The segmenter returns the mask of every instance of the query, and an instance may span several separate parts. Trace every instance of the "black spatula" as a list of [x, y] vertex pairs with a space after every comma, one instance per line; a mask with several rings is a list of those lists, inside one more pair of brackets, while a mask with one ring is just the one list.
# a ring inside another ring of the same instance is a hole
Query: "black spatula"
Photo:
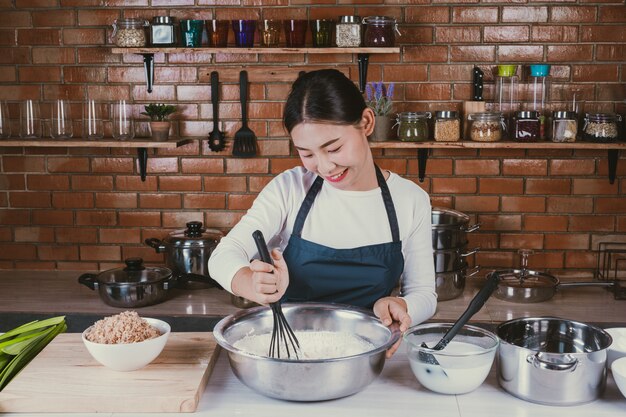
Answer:
[[213, 129], [210, 133], [208, 141], [209, 148], [214, 152], [218, 152], [224, 149], [225, 145], [225, 136], [223, 132], [219, 131], [218, 108], [218, 98], [219, 92], [218, 88], [219, 82], [218, 71], [211, 71], [211, 98], [213, 110]]
[[253, 131], [247, 126], [247, 107], [248, 80], [247, 71], [242, 70], [240, 73], [240, 99], [242, 115], [242, 126], [236, 133], [234, 138], [233, 155], [238, 157], [247, 158], [256, 156], [257, 150], [256, 137]]

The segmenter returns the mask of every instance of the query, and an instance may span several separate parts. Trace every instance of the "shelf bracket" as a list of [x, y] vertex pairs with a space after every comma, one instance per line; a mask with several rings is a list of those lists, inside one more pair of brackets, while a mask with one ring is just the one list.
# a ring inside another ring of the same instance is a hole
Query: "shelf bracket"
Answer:
[[147, 148], [143, 147], [139, 147], [141, 148], [137, 148], [138, 160], [139, 166], [139, 170], [142, 182], [145, 182], [146, 178], [147, 166], [147, 158], [148, 160]]
[[147, 92], [150, 93], [153, 91], [154, 71], [154, 54], [150, 53], [143, 54], [143, 57], [145, 74], [146, 78]]
[[364, 93], [367, 82], [367, 74], [369, 58], [369, 53], [358, 53], [358, 58], [359, 80], [359, 88], [361, 93]]
[[609, 178], [610, 184], [614, 184], [614, 183], [616, 176], [616, 172], [617, 166], [619, 149], [609, 149], [608, 152], [608, 160]]
[[423, 182], [425, 177], [426, 167], [427, 162], [430, 151], [430, 149], [426, 148], [419, 148], [418, 151], [418, 168], [419, 182]]

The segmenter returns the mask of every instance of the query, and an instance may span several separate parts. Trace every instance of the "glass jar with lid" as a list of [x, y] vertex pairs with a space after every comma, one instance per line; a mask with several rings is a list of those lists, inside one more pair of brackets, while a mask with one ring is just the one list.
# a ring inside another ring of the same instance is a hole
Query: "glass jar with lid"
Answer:
[[612, 113], [601, 113], [591, 114], [587, 113], [584, 120], [583, 133], [583, 139], [587, 141], [596, 142], [613, 142], [618, 140], [619, 134], [619, 124], [621, 123], [622, 119], [620, 115]]
[[514, 123], [514, 139], [519, 142], [535, 142], [539, 140], [541, 136], [541, 123], [538, 111], [521, 111], [516, 113]]
[[552, 135], [551, 137], [553, 142], [572, 142], [576, 141], [578, 130], [578, 120], [577, 113], [572, 111], [554, 111], [552, 114]]
[[470, 139], [474, 141], [485, 142], [493, 142], [500, 141], [504, 137], [505, 129], [504, 119], [502, 113], [496, 112], [485, 112], [483, 113], [473, 113], [468, 116], [468, 120], [470, 121]]
[[176, 41], [175, 36], [175, 32], [174, 19], [168, 16], [155, 16], [152, 20], [150, 28], [150, 44], [154, 46], [168, 46], [175, 45]]
[[429, 137], [429, 130], [428, 121], [431, 117], [431, 112], [403, 112], [398, 115], [397, 119], [398, 131], [398, 139], [402, 141], [413, 142], [419, 142], [428, 141]]
[[446, 142], [459, 141], [460, 139], [460, 119], [457, 111], [436, 111], [434, 119], [434, 140]]
[[133, 18], [128, 18], [126, 19], [118, 19], [114, 20], [112, 37], [116, 46], [121, 47], [142, 47], [146, 46], [146, 39], [145, 28], [149, 25], [146, 20]]
[[401, 35], [395, 18], [386, 16], [371, 16], [363, 18], [363, 25], [365, 26], [363, 38], [363, 45], [366, 47], [391, 47], [395, 46], [395, 34]]
[[340, 16], [335, 28], [335, 40], [337, 47], [359, 47], [361, 43], [361, 21], [359, 16]]

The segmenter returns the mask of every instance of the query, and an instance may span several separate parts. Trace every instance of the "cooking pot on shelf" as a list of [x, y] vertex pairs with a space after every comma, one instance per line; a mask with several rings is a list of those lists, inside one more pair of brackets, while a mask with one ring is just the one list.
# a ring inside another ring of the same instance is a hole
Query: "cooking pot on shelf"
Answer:
[[464, 247], [450, 249], [436, 250], [433, 251], [435, 270], [436, 273], [447, 272], [462, 269], [467, 266], [466, 257], [476, 253], [481, 249], [479, 248], [475, 248], [469, 251]]
[[436, 286], [436, 292], [438, 297], [438, 301], [444, 301], [456, 298], [462, 294], [465, 287], [466, 277], [472, 277], [480, 271], [480, 266], [476, 266], [468, 273], [466, 268], [452, 271], [437, 273], [435, 274]]
[[107, 304], [114, 307], [129, 308], [137, 308], [160, 303], [167, 298], [168, 290], [176, 285], [176, 281], [170, 269], [162, 267], [147, 267], [143, 265], [143, 258], [129, 258], [124, 261], [127, 266], [104, 271], [97, 274], [85, 273], [78, 278], [78, 282], [92, 289], [98, 291], [101, 299]]
[[187, 228], [174, 231], [162, 240], [154, 238], [145, 239], [145, 244], [154, 248], [157, 253], [165, 253], [165, 266], [170, 269], [178, 281], [179, 288], [192, 289], [207, 288], [215, 286], [221, 287], [209, 276], [208, 261], [211, 254], [223, 236], [219, 230], [203, 228], [202, 222], [194, 221], [186, 223]]
[[432, 243], [433, 249], [446, 249], [458, 247], [465, 245], [467, 241], [467, 234], [480, 228], [480, 224], [475, 224], [469, 227], [470, 216], [455, 210], [446, 208], [439, 208], [433, 207], [431, 211], [432, 235]]
[[612, 344], [612, 338], [608, 333], [600, 328], [579, 322], [550, 317], [514, 319], [500, 324], [496, 332], [501, 341], [497, 355], [497, 367], [498, 381], [502, 388], [516, 397], [532, 402], [549, 405], [574, 405], [589, 402], [598, 398], [605, 389], [607, 372], [606, 368], [607, 348]]

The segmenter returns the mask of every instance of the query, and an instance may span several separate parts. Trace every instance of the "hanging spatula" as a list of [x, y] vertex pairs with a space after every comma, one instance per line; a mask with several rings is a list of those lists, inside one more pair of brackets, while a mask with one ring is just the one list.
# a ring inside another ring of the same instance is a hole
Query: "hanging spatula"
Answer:
[[242, 115], [242, 126], [236, 133], [234, 138], [233, 153], [234, 156], [245, 158], [253, 157], [256, 155], [257, 151], [256, 137], [253, 131], [247, 126], [247, 108], [248, 80], [247, 71], [243, 70], [240, 73], [240, 99]]
[[210, 133], [208, 140], [208, 144], [210, 149], [215, 152], [218, 152], [224, 149], [225, 145], [225, 136], [223, 132], [219, 131], [218, 109], [219, 89], [218, 90], [219, 82], [218, 71], [211, 71], [211, 98], [213, 110], [213, 129]]

